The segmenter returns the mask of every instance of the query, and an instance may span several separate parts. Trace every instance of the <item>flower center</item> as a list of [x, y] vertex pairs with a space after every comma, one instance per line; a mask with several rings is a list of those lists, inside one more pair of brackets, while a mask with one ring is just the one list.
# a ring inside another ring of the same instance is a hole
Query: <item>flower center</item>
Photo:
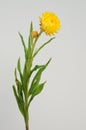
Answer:
[[51, 21], [52, 24], [54, 22], [52, 18]]

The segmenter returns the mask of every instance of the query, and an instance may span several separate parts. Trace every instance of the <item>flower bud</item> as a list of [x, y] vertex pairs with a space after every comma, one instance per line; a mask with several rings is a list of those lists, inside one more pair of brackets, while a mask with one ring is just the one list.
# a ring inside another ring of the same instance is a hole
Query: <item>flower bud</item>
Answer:
[[38, 37], [38, 32], [37, 31], [33, 31], [32, 34], [33, 39], [34, 38]]

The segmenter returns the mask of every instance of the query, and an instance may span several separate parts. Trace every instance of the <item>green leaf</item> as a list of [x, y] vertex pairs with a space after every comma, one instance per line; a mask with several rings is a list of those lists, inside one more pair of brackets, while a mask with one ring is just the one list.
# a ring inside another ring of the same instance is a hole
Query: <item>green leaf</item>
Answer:
[[31, 102], [35, 96], [41, 93], [46, 82], [40, 84], [35, 88], [34, 88], [31, 94], [31, 98], [30, 98], [28, 106], [29, 105], [30, 105]]
[[42, 67], [44, 66], [42, 65], [35, 65], [35, 67], [30, 71], [30, 75], [29, 78], [32, 74], [32, 73]]
[[22, 91], [22, 86], [19, 80], [17, 79], [15, 80], [17, 87], [17, 88], [19, 95]]
[[46, 42], [41, 46], [39, 47], [37, 51], [36, 50], [33, 56], [34, 58], [38, 53], [42, 48], [43, 48], [55, 38], [54, 36], [53, 38], [52, 38]]
[[21, 101], [17, 93], [15, 86], [13, 86], [13, 91], [18, 105], [19, 109], [23, 116], [24, 116], [24, 104], [23, 100]]
[[17, 79], [17, 74], [16, 67], [14, 72], [15, 80]]
[[31, 96], [35, 96], [39, 94], [42, 90], [44, 86], [44, 85], [46, 82], [39, 84], [38, 86], [34, 88], [31, 94], [33, 95]]
[[33, 90], [38, 86], [41, 78], [42, 73], [46, 68], [47, 67], [51, 60], [50, 58], [49, 61], [44, 65], [40, 68], [39, 69], [34, 77], [32, 81], [31, 86], [28, 93], [28, 96], [32, 94]]
[[32, 36], [33, 27], [33, 23], [31, 21], [30, 28], [30, 35]]
[[16, 85], [17, 87], [18, 94], [21, 95], [21, 96], [23, 100], [23, 96], [22, 92], [24, 88], [23, 89], [23, 84], [18, 80], [17, 76], [16, 67], [15, 69], [15, 73], [14, 71]]
[[20, 58], [18, 60], [17, 67], [20, 77], [22, 83], [23, 76], [22, 75], [21, 69]]
[[22, 35], [21, 34], [20, 32], [19, 35], [21, 39], [22, 44], [24, 48], [25, 58], [27, 58], [27, 49]]
[[33, 32], [33, 25], [31, 21], [30, 28], [30, 32], [28, 40], [28, 48], [27, 53], [27, 57], [30, 57], [32, 45], [33, 43], [32, 30]]
[[15, 69], [15, 73], [14, 71], [16, 85], [17, 87], [18, 92], [20, 93], [21, 90], [22, 92], [22, 85], [20, 81], [18, 80], [17, 76], [16, 67]]

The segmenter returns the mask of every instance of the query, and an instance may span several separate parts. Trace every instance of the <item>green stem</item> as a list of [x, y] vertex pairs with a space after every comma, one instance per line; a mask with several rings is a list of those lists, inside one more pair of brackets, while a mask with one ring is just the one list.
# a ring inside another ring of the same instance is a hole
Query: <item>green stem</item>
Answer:
[[38, 36], [35, 40], [33, 44], [32, 50], [32, 54], [33, 56], [33, 52], [35, 48], [36, 42], [37, 42], [39, 38], [42, 33], [42, 30], [41, 30]]
[[28, 98], [26, 98], [25, 103], [25, 122], [26, 130], [29, 130], [29, 119], [28, 106]]
[[29, 130], [29, 124], [27, 123], [25, 123], [26, 130]]
[[[29, 120], [27, 116], [27, 121], [25, 122], [26, 130], [29, 130]], [[28, 116], [28, 113], [27, 114]]]
[[[26, 130], [29, 130], [29, 120], [28, 107], [29, 109], [28, 104], [28, 88], [30, 80], [30, 79], [29, 77], [28, 82], [27, 81], [27, 80], [25, 81], [28, 83], [24, 84], [26, 85], [25, 89], [26, 87], [25, 98], [25, 122]], [[26, 69], [28, 72], [29, 73], [32, 66], [33, 60], [33, 54], [35, 47], [36, 43], [38, 39], [42, 33], [42, 31], [40, 31], [39, 35], [32, 44], [32, 48], [30, 58], [26, 63], [26, 65], [27, 69]], [[27, 73], [26, 75], [25, 73], [24, 78], [26, 79]]]

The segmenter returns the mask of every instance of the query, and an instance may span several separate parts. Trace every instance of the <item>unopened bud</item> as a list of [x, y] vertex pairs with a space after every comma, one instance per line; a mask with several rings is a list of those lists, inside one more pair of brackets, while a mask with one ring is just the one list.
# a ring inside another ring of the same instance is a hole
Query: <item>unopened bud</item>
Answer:
[[34, 38], [38, 37], [38, 32], [37, 31], [33, 31], [32, 34], [33, 39]]

